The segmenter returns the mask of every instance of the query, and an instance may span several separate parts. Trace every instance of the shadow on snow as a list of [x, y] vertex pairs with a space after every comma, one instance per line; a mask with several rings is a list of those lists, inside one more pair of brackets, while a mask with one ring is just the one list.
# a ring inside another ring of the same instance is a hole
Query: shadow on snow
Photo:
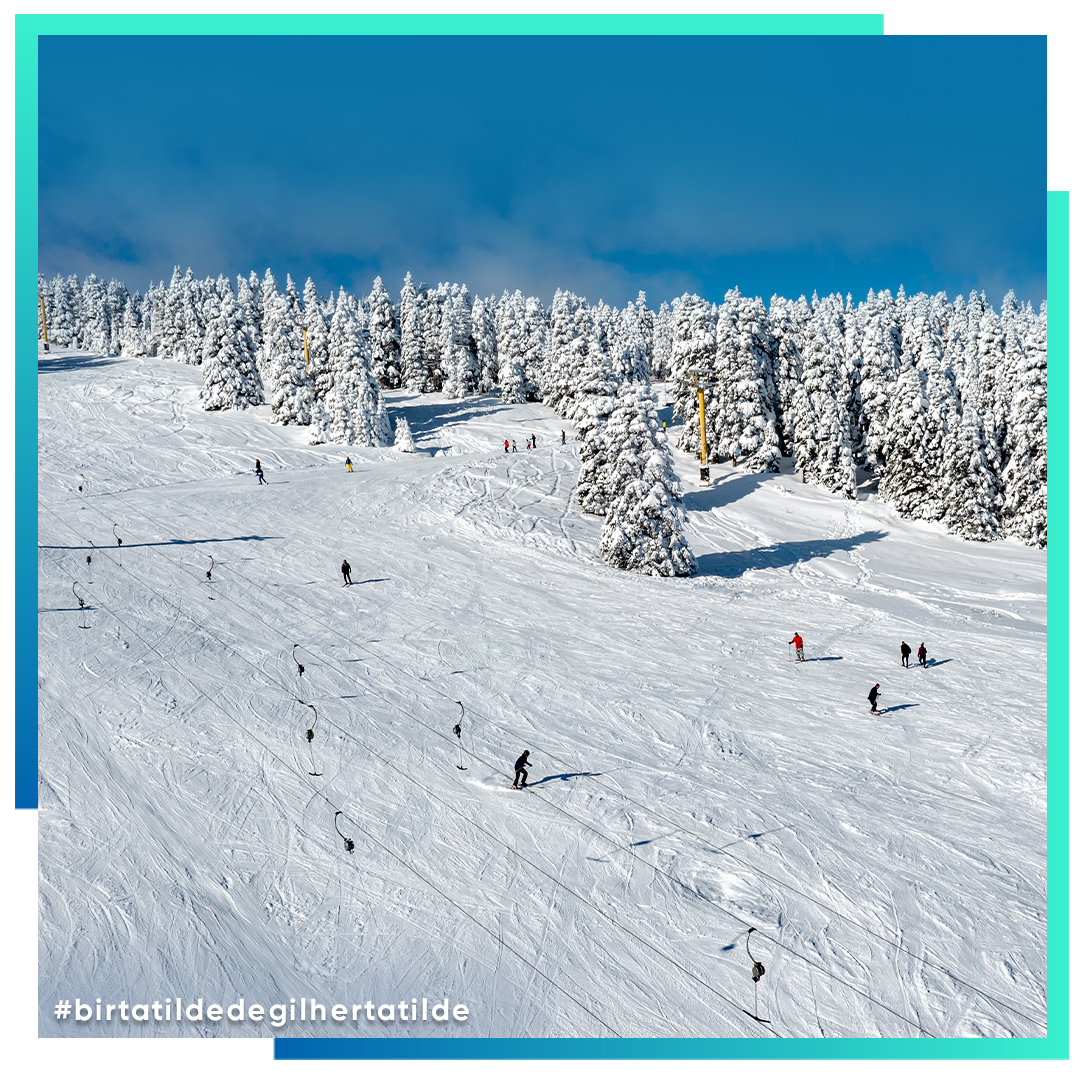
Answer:
[[888, 533], [878, 530], [868, 530], [856, 536], [847, 538], [784, 542], [745, 551], [711, 553], [698, 556], [699, 574], [733, 578], [738, 577], [750, 570], [786, 568], [813, 558], [824, 558], [838, 551], [850, 551], [864, 544], [883, 539]]
[[[227, 538], [211, 538], [195, 540], [188, 540], [174, 539], [156, 542], [136, 543], [123, 543], [121, 551], [135, 548], [159, 546], [191, 545], [245, 541], [263, 541], [281, 539], [286, 539], [280, 536], [269, 536], [251, 535]], [[89, 550], [110, 551], [119, 545], [103, 544], [95, 548], [82, 545], [39, 545], [39, 550], [63, 550], [76, 551]]]
[[38, 371], [42, 374], [87, 369], [97, 369], [121, 363], [125, 358], [117, 356], [106, 356], [98, 354], [85, 354], [73, 356], [39, 355]]

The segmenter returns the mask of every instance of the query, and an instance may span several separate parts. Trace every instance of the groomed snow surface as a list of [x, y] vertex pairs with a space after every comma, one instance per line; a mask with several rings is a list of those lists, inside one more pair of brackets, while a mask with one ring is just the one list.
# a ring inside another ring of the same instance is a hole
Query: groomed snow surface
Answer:
[[[208, 414], [197, 406], [201, 370], [167, 360], [110, 358], [56, 348], [39, 363], [40, 1033], [47, 1036], [1044, 1036], [1046, 1013], [1046, 553], [1014, 542], [968, 543], [934, 525], [900, 520], [872, 495], [849, 502], [798, 480], [714, 466], [712, 487], [700, 489], [695, 459], [675, 450], [699, 572], [691, 579], [651, 579], [606, 568], [596, 555], [602, 521], [577, 509], [574, 432], [542, 405], [387, 392], [390, 417], [407, 416], [417, 452], [307, 445], [305, 430], [270, 425], [268, 407]], [[415, 998], [468, 1004], [467, 1023], [395, 1022], [85, 1023], [53, 1018], [57, 1000], [150, 1003], [172, 997], [209, 1003], [394, 1003]], [[531, 749], [530, 789], [510, 791], [514, 758]], [[900, 639], [929, 650], [930, 667], [900, 667]], [[787, 642], [797, 630], [806, 640], [806, 663], [793, 663]], [[755, 1004], [747, 932], [752, 953], [765, 967]], [[879, 681], [882, 715], [870, 717], [867, 691]], [[350, 560], [354, 585], [342, 587], [341, 559]]]

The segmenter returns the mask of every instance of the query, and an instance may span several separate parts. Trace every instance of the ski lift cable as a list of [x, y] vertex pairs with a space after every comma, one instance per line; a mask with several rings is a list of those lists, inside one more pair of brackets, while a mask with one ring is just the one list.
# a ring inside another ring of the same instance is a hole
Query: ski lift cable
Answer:
[[[936, 961], [920, 956], [898, 943], [874, 931], [815, 897], [780, 879], [726, 850], [721, 847], [718, 852], [757, 875], [827, 911], [857, 930], [910, 957], [914, 961], [938, 971], [954, 982], [1041, 1028], [1046, 1029], [1046, 1022], [1033, 1017], [1021, 1009], [1006, 1002], [957, 975]], [[282, 605], [293, 610], [374, 658], [382, 664], [413, 682], [423, 682], [427, 690], [453, 703], [459, 702], [425, 680], [421, 680], [383, 656], [309, 612], [277, 596]], [[715, 841], [673, 819], [615, 787], [598, 781], [597, 786], [674, 827], [687, 836], [691, 836], [714, 848]], [[495, 727], [519, 739], [536, 742], [534, 735], [525, 735], [504, 722], [492, 718], [472, 708], [473, 715]], [[370, 694], [413, 719], [442, 738], [446, 737], [400, 705], [369, 687]], [[536, 743], [537, 747], [553, 761], [559, 764], [576, 764]], [[331, 659], [319, 657], [322, 662], [351, 678], [356, 677], [344, 671]], [[782, 948], [789, 951], [810, 963], [805, 957], [770, 936], [763, 934]], [[231, 596], [229, 602], [253, 615], [257, 614]], [[831, 978], [840, 979], [835, 974], [819, 968]], [[473, 750], [469, 754], [486, 764]], [[556, 810], [563, 813], [569, 813], [552, 803]], [[318, 656], [312, 650], [304, 647], [313, 656]], [[635, 852], [630, 852], [636, 859], [641, 857]], [[605, 837], [611, 843], [620, 846], [617, 842]], [[857, 988], [852, 987], [857, 993], [865, 994]], [[593, 829], [588, 823], [583, 823], [588, 828]], [[167, 558], [166, 552], [159, 553]], [[118, 499], [127, 505], [126, 500]]]
[[[815, 968], [827, 977], [845, 985], [855, 993], [893, 1014], [908, 1024], [927, 1035], [933, 1034], [925, 1030], [921, 1025], [893, 1009], [884, 1003], [879, 1001], [866, 991], [852, 985], [838, 975], [812, 960], [792, 947], [767, 934], [762, 934], [762, 937], [766, 938], [785, 951], [802, 960], [810, 966]], [[688, 886], [677, 878], [651, 863], [630, 847], [615, 840], [598, 830], [594, 826], [547, 799], [538, 792], [534, 792], [538, 797], [558, 812], [563, 814], [603, 839], [608, 843], [620, 850], [628, 853], [632, 857], [648, 866], [656, 872], [669, 879], [683, 888], [691, 891]], [[966, 986], [974, 992], [978, 993], [990, 1000], [994, 1000], [996, 1004], [1011, 1011], [1040, 1026], [1045, 1026], [1034, 1020], [1020, 1011], [994, 999], [992, 995], [986, 993], [957, 978], [947, 971], [932, 962], [923, 960], [923, 962], [938, 968], [951, 979]], [[430, 726], [420, 718], [397, 703], [369, 688], [372, 695], [399, 711], [403, 713], [433, 733], [444, 739], [448, 738], [444, 733]], [[232, 651], [239, 657], [249, 664], [271, 681], [276, 681], [259, 667], [237, 652], [235, 648], [222, 641], [214, 635], [209, 634], [221, 644]], [[701, 897], [719, 910], [746, 926], [750, 925], [745, 919], [729, 911], [716, 901], [706, 897]], [[355, 676], [343, 671], [331, 658], [320, 658], [326, 665], [337, 670], [342, 674], [355, 679]], [[325, 626], [340, 637], [359, 647], [365, 648], [333, 628], [328, 626], [317, 619], [312, 620]], [[663, 817], [651, 808], [628, 797], [622, 796], [629, 801], [658, 817]], [[470, 755], [482, 763], [494, 768], [499, 769], [498, 765], [484, 759], [474, 751], [470, 751]], [[388, 666], [409, 678], [413, 678], [408, 672], [404, 672], [393, 664], [388, 662]], [[230, 597], [230, 601], [242, 610], [246, 610], [250, 614], [254, 614], [242, 604]], [[494, 726], [504, 730], [511, 730], [509, 726], [498, 722], [489, 720]], [[673, 822], [670, 822], [688, 835], [696, 835], [698, 839], [704, 839], [698, 834], [692, 833]], [[615, 793], [622, 795], [616, 788], [611, 788], [606, 785], [600, 785]], [[436, 688], [434, 692], [443, 697], [448, 697]], [[312, 650], [302, 647], [313, 656], [317, 655]], [[748, 864], [743, 865], [756, 872], [756, 868]], [[880, 939], [887, 944], [894, 944], [884, 938]], [[294, 653], [296, 648], [303, 648], [299, 645], [293, 645]], [[552, 755], [553, 760], [559, 761], [558, 756]], [[765, 874], [761, 875], [773, 880], [770, 875]], [[203, 633], [210, 633], [202, 626]], [[448, 699], [457, 703], [457, 699]], [[920, 958], [911, 954], [916, 960]], [[713, 841], [705, 841], [711, 845]], [[279, 632], [279, 636], [286, 636]], [[336, 724], [332, 726], [339, 727]], [[857, 923], [853, 925], [858, 927]]]
[[474, 915], [455, 901], [407, 861], [375, 837], [348, 813], [335, 806], [330, 797], [285, 760], [210, 694], [206, 692], [164, 654], [151, 647], [139, 633], [116, 612], [100, 603], [99, 608], [106, 611], [170, 667], [202, 697], [237, 725], [250, 738], [261, 746], [283, 767], [301, 779], [332, 808], [348, 818], [354, 829], [366, 836], [371, 842], [411, 872], [449, 904], [524, 963], [558, 991], [576, 1004], [615, 1037], [621, 1037], [619, 1032], [595, 1013], [586, 1005], [504, 940]]
[[[627, 934], [651, 951], [671, 964], [702, 986], [710, 991], [727, 1004], [740, 1011], [745, 1011], [735, 1002], [718, 989], [686, 967], [680, 962], [621, 923], [597, 905], [580, 894], [558, 878], [530, 860], [500, 838], [462, 812], [405, 771], [397, 767], [389, 760], [349, 730], [330, 720], [323, 720], [330, 726], [336, 729], [366, 750], [373, 757], [379, 760], [386, 766], [424, 791], [428, 796], [471, 825], [484, 835], [506, 849], [509, 853], [528, 865], [585, 905], [598, 913], [612, 923], [615, 928]], [[206, 633], [242, 661], [267, 678], [285, 692], [289, 692], [287, 687], [267, 675], [262, 669], [233, 646], [223, 641], [214, 634], [204, 629]], [[189, 676], [184, 675], [174, 664], [166, 660], [200, 695], [214, 702], [218, 709], [236, 722], [247, 734], [252, 733], [226, 709], [202, 690]], [[271, 749], [262, 740], [252, 736], [261, 745], [277, 760], [296, 775], [302, 775]], [[336, 820], [339, 813], [348, 818], [354, 826], [374, 842], [378, 843], [372, 835], [365, 830], [344, 811], [337, 809], [335, 816], [335, 830], [337, 831]], [[606, 1027], [614, 1032], [612, 1028], [586, 1008], [586, 1011]], [[346, 844], [346, 850], [353, 850], [349, 846], [350, 839], [339, 832]], [[329, 798], [321, 791], [317, 792], [329, 803]], [[783, 1036], [770, 1030], [769, 1034], [778, 1038]], [[123, 625], [127, 626], [120, 617], [116, 616]], [[431, 886], [445, 896], [437, 887]], [[417, 871], [417, 875], [427, 881]], [[515, 952], [511, 947], [508, 951]], [[402, 859], [403, 865], [408, 865]], [[741, 1030], [736, 1026], [736, 1032]], [[164, 659], [163, 654], [158, 654]], [[194, 617], [188, 616], [194, 621]], [[137, 575], [130, 575], [137, 578]]]

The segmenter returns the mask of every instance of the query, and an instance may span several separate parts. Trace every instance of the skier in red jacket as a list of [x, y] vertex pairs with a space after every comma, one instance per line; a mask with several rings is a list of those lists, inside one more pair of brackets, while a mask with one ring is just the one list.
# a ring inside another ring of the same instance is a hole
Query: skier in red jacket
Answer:
[[800, 662], [804, 660], [803, 645], [803, 640], [797, 632], [788, 644], [794, 644], [796, 648], [796, 662]]

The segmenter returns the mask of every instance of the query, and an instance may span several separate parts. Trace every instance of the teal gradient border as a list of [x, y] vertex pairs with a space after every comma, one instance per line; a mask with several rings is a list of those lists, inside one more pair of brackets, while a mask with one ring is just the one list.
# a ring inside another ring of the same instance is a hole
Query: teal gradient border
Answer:
[[[1048, 596], [1048, 686], [1047, 693], [1048, 879], [1047, 928], [1048, 1037], [1044, 1039], [989, 1040], [929, 1039], [769, 1040], [693, 1039], [520, 1039], [383, 1038], [274, 1039], [276, 1060], [513, 1060], [524, 1052], [532, 1060], [875, 1059], [995, 1060], [1064, 1059], [1068, 1054], [1068, 192], [1048, 194], [1048, 473], [1049, 521], [1048, 574], [1055, 586]], [[38, 39], [40, 35], [151, 34], [647, 34], [884, 34], [883, 15], [490, 15], [250, 16], [234, 15], [16, 15], [15, 22], [16, 357], [15, 480], [16, 581], [15, 806], [24, 809], [37, 808], [37, 215], [37, 99]]]

